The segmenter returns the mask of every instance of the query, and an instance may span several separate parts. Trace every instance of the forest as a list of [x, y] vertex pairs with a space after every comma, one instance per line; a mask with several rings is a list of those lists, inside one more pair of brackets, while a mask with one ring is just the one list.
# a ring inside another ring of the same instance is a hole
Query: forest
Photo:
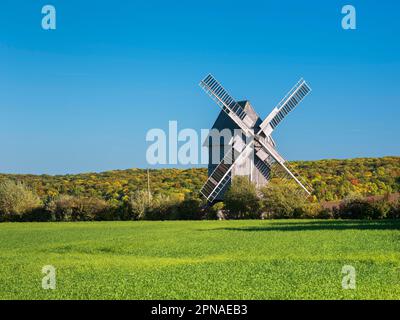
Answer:
[[[400, 157], [384, 157], [382, 158], [361, 158], [342, 160], [295, 161], [290, 163], [293, 168], [313, 186], [313, 193], [319, 201], [340, 200], [353, 193], [358, 193], [364, 196], [400, 192]], [[116, 170], [99, 173], [89, 173], [70, 175], [32, 175], [0, 174], [0, 181], [7, 179], [23, 182], [28, 186], [34, 189], [41, 198], [55, 197], [61, 194], [101, 198], [108, 201], [122, 201], [127, 200], [131, 193], [136, 190], [147, 189], [147, 169], [128, 169], [126, 170]], [[152, 193], [161, 193], [183, 199], [187, 193], [198, 192], [207, 178], [207, 168], [193, 168], [191, 169], [167, 169], [149, 170], [150, 188]]]
[[[146, 203], [139, 204], [144, 199], [156, 203], [174, 203], [175, 212], [187, 210], [188, 201], [196, 201], [196, 211], [199, 203], [204, 202], [199, 195], [199, 190], [207, 178], [207, 168], [192, 168], [190, 169], [136, 169], [116, 170], [98, 173], [91, 173], [55, 175], [9, 174], [0, 174], [0, 184], [14, 183], [16, 186], [8, 186], [13, 190], [24, 188], [29, 190], [37, 199], [37, 203], [41, 203], [40, 207], [54, 212], [61, 206], [83, 207], [95, 204], [105, 208], [117, 210], [120, 218], [127, 215], [131, 216], [126, 211], [132, 211], [132, 206], [139, 210], [135, 215], [140, 217], [140, 211], [144, 214]], [[400, 157], [384, 157], [380, 158], [361, 158], [338, 160], [296, 161], [290, 162], [290, 166], [296, 170], [312, 187], [312, 202], [317, 203], [340, 200], [356, 195], [361, 197], [392, 194], [400, 191]], [[1, 209], [1, 201], [4, 205], [8, 201], [0, 199], [0, 214], [8, 209]], [[4, 199], [11, 192], [3, 188]]]

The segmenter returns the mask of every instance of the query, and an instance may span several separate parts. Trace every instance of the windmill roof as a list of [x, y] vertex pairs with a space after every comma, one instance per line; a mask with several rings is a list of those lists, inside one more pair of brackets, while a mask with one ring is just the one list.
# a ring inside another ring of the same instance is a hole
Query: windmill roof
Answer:
[[[220, 131], [224, 129], [231, 129], [229, 130], [239, 129], [238, 125], [222, 110], [221, 110], [211, 129], [216, 129]], [[262, 121], [259, 117], [259, 116], [253, 108], [248, 100], [244, 100], [242, 101], [238, 101], [238, 103], [244, 110], [248, 116], [254, 120], [256, 120], [256, 125], [259, 125]], [[207, 138], [204, 143], [204, 145], [210, 145], [210, 140], [207, 136]]]

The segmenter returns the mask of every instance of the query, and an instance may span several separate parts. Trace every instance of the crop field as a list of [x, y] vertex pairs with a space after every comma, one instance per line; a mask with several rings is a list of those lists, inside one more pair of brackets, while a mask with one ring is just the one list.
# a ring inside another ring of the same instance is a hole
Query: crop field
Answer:
[[[400, 221], [332, 221], [310, 220], [280, 220], [270, 221], [249, 220], [243, 221], [93, 222], [63, 223], [0, 223], [0, 299], [400, 299]], [[56, 268], [56, 289], [42, 289], [42, 268], [47, 264]], [[356, 269], [356, 289], [342, 289], [342, 268], [347, 264]]]

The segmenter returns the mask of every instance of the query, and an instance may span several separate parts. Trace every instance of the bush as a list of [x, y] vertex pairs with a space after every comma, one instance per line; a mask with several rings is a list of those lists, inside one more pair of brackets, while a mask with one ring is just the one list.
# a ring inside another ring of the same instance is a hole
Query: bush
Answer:
[[25, 213], [21, 218], [21, 221], [28, 222], [43, 222], [54, 221], [52, 213], [47, 210], [43, 207], [38, 207]]
[[193, 220], [202, 219], [201, 208], [203, 203], [201, 199], [192, 194], [187, 195], [183, 201], [181, 197], [175, 194], [168, 195], [162, 194], [149, 195], [147, 191], [142, 190], [138, 190], [131, 195], [129, 203], [129, 207], [131, 219], [138, 220], [142, 219], [147, 220], [173, 220], [177, 219], [182, 220]]
[[340, 204], [339, 208], [338, 217], [344, 219], [361, 219], [366, 218], [364, 219], [372, 218], [373, 214], [373, 209], [370, 203], [362, 198], [356, 197], [352, 197], [347, 199], [346, 199]]
[[384, 200], [380, 200], [372, 202], [372, 206], [374, 211], [373, 217], [371, 218], [376, 219], [383, 219], [387, 218], [390, 214], [391, 208], [392, 207], [390, 203], [387, 201], [383, 199]]
[[150, 220], [170, 220], [176, 218], [176, 210], [178, 201], [169, 196], [162, 194], [156, 194], [152, 199], [150, 205], [146, 211], [143, 219]]
[[206, 207], [204, 214], [204, 219], [210, 220], [225, 219], [225, 214], [223, 213], [224, 207], [224, 203], [222, 202], [218, 202], [213, 205], [209, 207]]
[[225, 194], [224, 201], [224, 205], [228, 212], [228, 218], [238, 219], [255, 218], [260, 217], [260, 213], [261, 205], [259, 199], [257, 195], [257, 191], [255, 185], [249, 181], [248, 177], [235, 177], [232, 182], [232, 184]]
[[189, 193], [181, 203], [177, 204], [176, 212], [176, 216], [173, 218], [180, 220], [198, 220], [202, 218], [203, 217], [202, 210], [202, 206], [204, 205], [203, 201], [194, 195]]
[[7, 180], [0, 183], [0, 219], [3, 221], [14, 221], [23, 220], [24, 216], [29, 214], [34, 211], [39, 210], [42, 204], [40, 198], [32, 190], [28, 188], [22, 183], [16, 182], [9, 180]]
[[331, 209], [321, 207], [321, 209], [318, 215], [318, 218], [321, 219], [334, 219], [335, 217], [336, 207], [335, 207]]
[[103, 220], [107, 215], [111, 209], [107, 202], [101, 199], [84, 197], [86, 198], [72, 196], [68, 195], [62, 195], [57, 198], [49, 202], [47, 206], [47, 210], [52, 214], [53, 220], [60, 221], [82, 221], [99, 220]]
[[141, 190], [137, 190], [131, 194], [129, 201], [129, 205], [131, 217], [132, 220], [137, 220], [144, 219], [146, 212], [148, 212], [150, 208], [153, 199], [152, 195], [147, 192], [148, 191]]
[[[303, 194], [297, 192], [297, 187], [291, 183], [281, 184], [269, 182], [262, 190], [262, 200], [264, 215], [269, 218], [298, 218], [302, 217], [305, 213], [308, 204], [307, 199]], [[315, 215], [314, 208], [312, 209]]]
[[390, 209], [388, 213], [387, 217], [391, 219], [400, 219], [400, 200], [397, 200], [399, 201], [393, 203], [390, 205]]
[[391, 210], [391, 206], [388, 201], [384, 199], [375, 201], [366, 199], [359, 196], [352, 196], [352, 197], [345, 199], [341, 204], [339, 208], [339, 217], [345, 219], [381, 219], [385, 218], [390, 214]]
[[294, 212], [294, 216], [299, 218], [310, 219], [323, 219], [332, 218], [332, 214], [328, 211], [323, 209], [321, 205], [322, 204], [310, 202], [305, 201], [303, 205], [296, 208], [295, 208]]

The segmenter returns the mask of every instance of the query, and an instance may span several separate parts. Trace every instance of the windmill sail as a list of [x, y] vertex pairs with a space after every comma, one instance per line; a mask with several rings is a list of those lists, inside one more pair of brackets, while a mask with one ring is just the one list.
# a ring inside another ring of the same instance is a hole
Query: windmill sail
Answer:
[[[289, 170], [287, 166], [285, 165], [286, 161], [277, 151], [271, 144], [267, 143], [264, 142], [258, 139], [257, 138], [257, 142], [262, 146], [262, 149], [255, 154], [259, 157], [259, 158], [265, 162], [266, 162], [270, 161], [268, 157], [269, 156], [271, 156], [274, 161], [280, 165], [289, 176], [290, 177], [309, 195], [312, 193], [304, 186], [304, 185], [301, 181], [302, 179], [298, 174]], [[267, 156], [264, 155], [266, 154]]]
[[262, 161], [256, 154], [255, 156], [254, 163], [256, 167], [266, 180], [269, 180], [271, 176], [271, 167], [269, 162], [267, 161]]
[[247, 115], [245, 111], [229, 94], [215, 78], [210, 74], [200, 82], [200, 85], [206, 93], [208, 93], [216, 102], [235, 122], [244, 132], [248, 136], [252, 135], [250, 128], [254, 125], [254, 121]]
[[213, 202], [226, 185], [230, 180], [230, 173], [235, 164], [242, 159], [247, 156], [254, 142], [251, 142], [245, 146], [242, 151], [239, 151], [234, 148], [232, 148], [227, 152], [222, 160], [211, 174], [206, 182], [203, 186], [200, 192], [209, 202]]
[[[286, 95], [274, 109], [270, 116], [266, 118], [260, 126], [261, 130], [265, 132], [267, 135], [271, 133], [286, 116], [310, 93], [311, 89], [305, 81], [304, 79], [300, 79], [296, 84]], [[271, 127], [267, 129], [268, 125]]]

